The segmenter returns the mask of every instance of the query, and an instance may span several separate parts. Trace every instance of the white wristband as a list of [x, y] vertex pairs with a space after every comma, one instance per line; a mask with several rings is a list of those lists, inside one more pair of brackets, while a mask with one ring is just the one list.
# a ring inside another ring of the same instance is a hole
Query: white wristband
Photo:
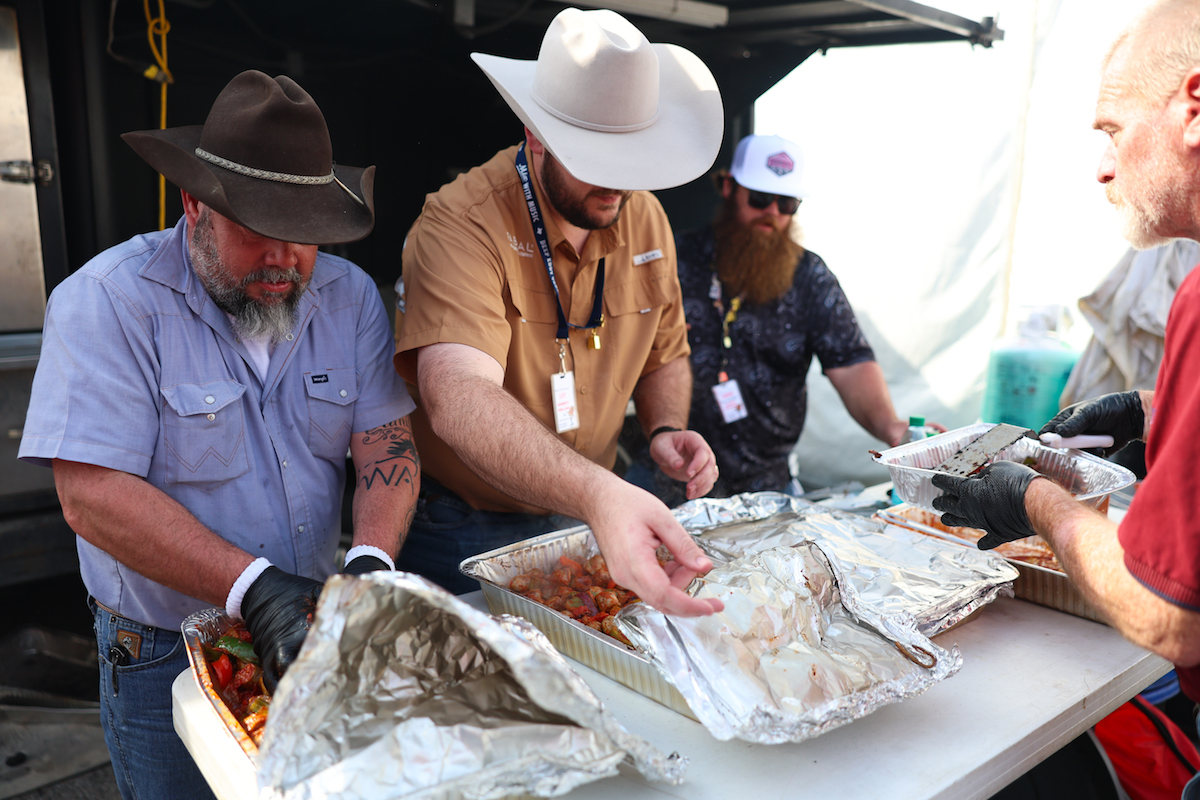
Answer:
[[265, 558], [260, 557], [247, 566], [231, 587], [227, 597], [225, 608], [226, 613], [232, 620], [242, 620], [241, 605], [246, 592], [252, 584], [268, 567], [272, 566], [271, 562]]
[[344, 566], [349, 564], [353, 559], [361, 555], [368, 555], [373, 556], [383, 561], [391, 570], [395, 570], [395, 564], [393, 559], [386, 552], [379, 548], [371, 545], [358, 545], [351, 548], [346, 554]]

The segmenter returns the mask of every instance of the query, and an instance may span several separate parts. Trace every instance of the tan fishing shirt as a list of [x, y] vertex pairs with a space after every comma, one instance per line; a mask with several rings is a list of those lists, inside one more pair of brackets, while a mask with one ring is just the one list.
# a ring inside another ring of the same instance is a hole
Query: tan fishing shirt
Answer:
[[[555, 429], [550, 377], [560, 371], [555, 295], [536, 241], [515, 163], [516, 147], [510, 147], [426, 198], [424, 209], [408, 235], [403, 253], [404, 313], [396, 315], [398, 343], [395, 366], [419, 404], [412, 416], [415, 440], [424, 472], [477, 508], [496, 511], [547, 513], [499, 492], [474, 474], [432, 431], [416, 389], [416, 350], [434, 343], [463, 343], [489, 354], [505, 369], [504, 387], [551, 430]], [[546, 214], [547, 202], [534, 175], [530, 175], [546, 225], [562, 307], [570, 324], [585, 325], [592, 311], [599, 260], [606, 259], [600, 349], [588, 347], [591, 331], [571, 329], [566, 350], [566, 370], [573, 370], [580, 428], [559, 434], [561, 439], [591, 461], [611, 469], [630, 397], [639, 378], [689, 353], [671, 228], [658, 200], [649, 192], [634, 192], [613, 227], [592, 231], [580, 255]], [[513, 460], [522, 458], [520, 440], [511, 441]]]

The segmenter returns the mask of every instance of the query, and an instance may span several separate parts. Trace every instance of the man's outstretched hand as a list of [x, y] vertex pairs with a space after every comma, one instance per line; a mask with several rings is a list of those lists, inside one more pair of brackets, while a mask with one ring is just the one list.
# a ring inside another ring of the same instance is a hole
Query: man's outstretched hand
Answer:
[[[645, 603], [665, 613], [680, 616], [703, 616], [723, 610], [723, 603], [716, 599], [693, 598], [684, 591], [694, 577], [708, 572], [714, 565], [662, 502], [647, 492], [618, 479], [619, 483], [609, 486], [609, 493], [597, 500], [596, 507], [601, 510], [589, 521], [613, 579], [620, 585], [635, 592]], [[656, 553], [661, 544], [674, 555], [674, 559], [660, 566]]]

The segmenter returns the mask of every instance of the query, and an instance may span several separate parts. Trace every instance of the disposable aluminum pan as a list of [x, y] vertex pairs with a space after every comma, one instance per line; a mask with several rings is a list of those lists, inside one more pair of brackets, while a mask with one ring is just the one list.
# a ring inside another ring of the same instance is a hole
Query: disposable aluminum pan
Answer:
[[[906, 530], [885, 534], [885, 523], [830, 509], [779, 493], [761, 492], [720, 499], [706, 498], [681, 505], [673, 513], [718, 566], [746, 554], [813, 541], [845, 563], [848, 588], [884, 615], [911, 614], [924, 636], [933, 636], [960, 623], [1001, 594], [1011, 595], [1016, 570], [997, 556], [950, 545]], [[549, 572], [563, 555], [579, 560], [599, 552], [588, 527], [577, 526], [490, 551], [463, 561], [460, 571], [479, 582], [491, 612], [521, 615], [539, 628], [562, 653], [688, 717], [697, 718], [675, 687], [664, 679], [644, 655], [599, 632], [508, 589], [511, 579], [536, 567]]]
[[[1023, 438], [998, 453], [995, 459], [1026, 463], [1038, 472], [1060, 484], [1082, 502], [1096, 508], [1105, 509], [1110, 494], [1134, 483], [1135, 475], [1124, 467], [1076, 449], [1061, 449], [1048, 447], [1030, 438]], [[972, 425], [889, 449], [875, 455], [874, 460], [888, 469], [896, 494], [908, 504], [932, 510], [932, 501], [943, 493], [931, 483], [936, 467], [994, 426], [991, 422]]]
[[[1018, 576], [1013, 585], [1015, 597], [1079, 617], [1106, 624], [1107, 620], [1083, 596], [1064, 572], [1013, 558], [1005, 558], [1017, 570]], [[975, 547], [968, 541], [956, 535], [966, 529], [945, 526], [940, 523], [937, 512], [900, 504], [894, 508], [881, 510], [876, 514], [884, 521], [970, 548]]]
[[695, 597], [721, 599], [725, 609], [710, 616], [692, 618], [672, 617], [639, 603], [618, 617], [618, 625], [634, 640], [689, 701], [708, 731], [719, 740], [740, 739], [767, 745], [803, 741], [867, 715], [880, 708], [917, 695], [958, 671], [963, 661], [956, 648], [946, 651], [918, 632], [911, 614], [884, 615], [857, 597], [838, 561], [812, 541], [759, 551], [717, 567], [688, 587]]
[[185, 619], [181, 628], [192, 673], [203, 694], [213, 707], [232, 737], [252, 762], [256, 762], [259, 754], [258, 747], [221, 698], [213, 681], [202, 649], [205, 644], [212, 645], [232, 627], [233, 621], [220, 609], [210, 608], [194, 613]]
[[488, 608], [494, 614], [512, 614], [529, 620], [561, 653], [690, 718], [697, 719], [680, 693], [662, 676], [645, 656], [615, 639], [567, 617], [552, 609], [511, 591], [507, 587], [512, 578], [536, 568], [544, 569], [557, 565], [559, 557], [585, 558], [600, 552], [588, 527], [578, 527], [549, 533], [475, 556], [462, 562], [459, 569], [462, 573], [479, 581]]
[[[326, 583], [303, 648], [278, 685], [261, 747], [253, 759], [259, 800], [498, 800], [558, 796], [584, 783], [617, 774], [621, 762], [630, 762], [647, 780], [679, 784], [687, 759], [663, 753], [627, 731], [606, 710], [589, 687], [530, 622], [513, 617], [493, 617], [478, 611], [425, 579], [403, 572], [377, 571], [360, 577], [333, 576]], [[202, 686], [207, 675], [202, 649], [190, 647], [199, 637], [209, 637], [230, 625], [218, 608], [194, 615], [184, 625], [191, 651], [201, 667], [193, 670]]]

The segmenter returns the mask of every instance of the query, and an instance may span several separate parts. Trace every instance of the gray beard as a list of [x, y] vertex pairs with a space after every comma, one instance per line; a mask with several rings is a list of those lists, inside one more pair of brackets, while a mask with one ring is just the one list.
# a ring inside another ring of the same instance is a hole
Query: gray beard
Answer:
[[[205, 210], [197, 221], [191, 240], [190, 254], [194, 271], [207, 293], [216, 305], [232, 317], [231, 329], [239, 339], [256, 339], [268, 335], [272, 345], [285, 339], [295, 326], [298, 304], [307, 287], [299, 272], [292, 268], [265, 268], [249, 274], [240, 282], [233, 280], [219, 258], [212, 233], [211, 220]], [[245, 287], [255, 281], [291, 281], [294, 287], [276, 302], [266, 305], [258, 303], [245, 292]]]

